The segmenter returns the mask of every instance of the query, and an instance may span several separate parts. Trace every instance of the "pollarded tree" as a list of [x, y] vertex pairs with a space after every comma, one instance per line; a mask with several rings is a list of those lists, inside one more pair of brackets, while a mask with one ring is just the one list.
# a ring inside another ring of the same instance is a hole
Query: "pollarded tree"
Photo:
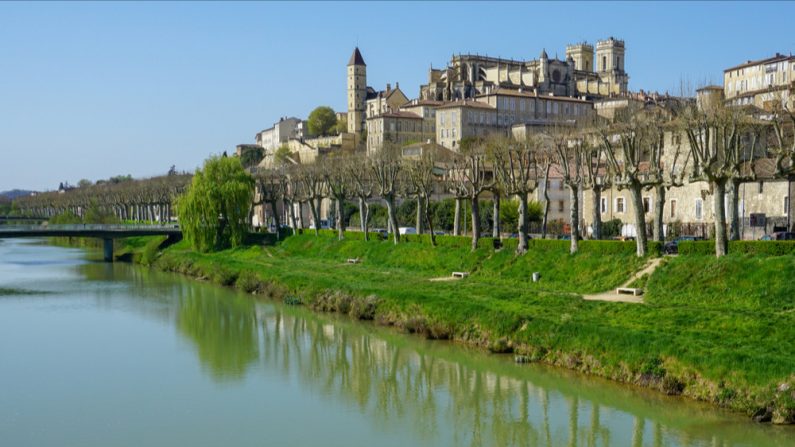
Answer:
[[299, 173], [299, 177], [302, 183], [302, 191], [306, 200], [309, 204], [314, 224], [315, 235], [318, 236], [320, 227], [320, 211], [322, 200], [326, 195], [326, 184], [323, 176], [323, 172], [320, 166], [315, 163], [310, 165], [300, 165]]
[[337, 231], [339, 240], [344, 239], [344, 230], [346, 225], [343, 213], [345, 203], [351, 195], [351, 190], [350, 179], [345, 168], [348, 162], [349, 155], [336, 154], [336, 155], [327, 157], [322, 163], [323, 175], [329, 191], [330, 196], [334, 199], [337, 217], [336, 222]]
[[281, 230], [281, 220], [278, 208], [278, 203], [283, 202], [285, 191], [287, 188], [287, 181], [286, 174], [283, 168], [277, 168], [258, 170], [254, 178], [256, 186], [254, 206], [268, 204], [271, 210], [271, 215], [273, 219], [276, 230], [277, 239], [279, 238]]
[[533, 139], [522, 141], [513, 141], [505, 138], [497, 141], [492, 146], [492, 156], [495, 174], [505, 193], [517, 197], [519, 201], [518, 214], [518, 221], [519, 243], [517, 247], [517, 253], [526, 253], [528, 246], [528, 227], [529, 221], [528, 198], [537, 188], [539, 175], [538, 168], [539, 164], [537, 158], [539, 153]]
[[410, 185], [408, 188], [417, 199], [417, 229], [419, 234], [424, 220], [427, 225], [430, 236], [431, 244], [435, 246], [436, 242], [430, 203], [431, 196], [436, 182], [436, 160], [437, 156], [433, 148], [424, 149], [418, 158], [405, 161], [406, 184]]
[[351, 183], [351, 194], [358, 199], [358, 205], [360, 220], [360, 228], [366, 241], [369, 240], [368, 228], [368, 224], [370, 208], [368, 201], [373, 196], [374, 183], [368, 159], [363, 155], [357, 155], [348, 158], [343, 168]]
[[400, 237], [395, 207], [395, 202], [398, 191], [398, 185], [400, 173], [402, 167], [398, 155], [398, 148], [391, 144], [385, 144], [384, 147], [370, 158], [370, 168], [373, 175], [374, 182], [379, 194], [387, 205], [388, 217], [393, 235], [393, 240], [395, 244], [399, 243]]
[[570, 245], [570, 254], [578, 252], [578, 241], [580, 237], [579, 220], [579, 212], [580, 208], [579, 195], [583, 185], [583, 162], [584, 147], [587, 143], [576, 131], [573, 125], [561, 122], [553, 124], [547, 131], [544, 140], [551, 148], [551, 152], [554, 154], [564, 183], [570, 191], [570, 233], [571, 238]]
[[494, 182], [493, 176], [486, 156], [485, 145], [483, 141], [478, 141], [468, 145], [462, 145], [462, 153], [453, 160], [452, 166], [448, 172], [448, 176], [452, 177], [452, 182], [455, 186], [454, 190], [462, 193], [470, 200], [471, 206], [472, 230], [472, 250], [476, 250], [480, 234], [480, 220], [479, 199], [481, 194], [485, 191], [493, 188]]
[[728, 253], [725, 199], [728, 185], [737, 178], [754, 172], [753, 164], [757, 154], [754, 148], [757, 139], [748, 137], [748, 132], [753, 122], [751, 118], [743, 109], [721, 105], [704, 109], [689, 107], [681, 117], [681, 127], [687, 136], [693, 167], [690, 181], [707, 181], [712, 191], [714, 203], [715, 237], [715, 251], [718, 258]]
[[253, 196], [254, 182], [250, 175], [243, 169], [239, 159], [214, 156], [205, 161], [203, 168], [197, 170], [186, 193], [177, 199], [177, 207], [180, 223], [185, 239], [198, 251], [205, 252], [242, 244], [251, 223], [247, 219]]

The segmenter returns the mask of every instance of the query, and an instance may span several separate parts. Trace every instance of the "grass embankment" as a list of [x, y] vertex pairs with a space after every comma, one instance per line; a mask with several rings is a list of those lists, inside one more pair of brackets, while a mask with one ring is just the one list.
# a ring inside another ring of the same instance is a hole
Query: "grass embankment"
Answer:
[[[513, 240], [503, 250], [495, 252], [487, 239], [477, 251], [469, 251], [467, 239], [444, 238], [436, 248], [415, 241], [393, 246], [390, 242], [350, 240], [339, 242], [332, 237], [304, 235], [289, 238], [273, 246], [254, 246], [200, 255], [181, 242], [167, 249], [158, 257], [147, 255], [159, 269], [184, 273], [256, 293], [266, 293], [280, 299], [299, 300], [318, 310], [342, 312], [434, 338], [448, 338], [486, 347], [495, 352], [514, 352], [520, 360], [545, 362], [609, 378], [711, 402], [755, 415], [757, 419], [791, 423], [795, 417], [795, 400], [790, 387], [795, 388], [795, 291], [791, 279], [795, 273], [795, 255], [769, 256], [730, 255], [721, 259], [698, 255], [667, 259], [647, 280], [646, 305], [585, 301], [578, 294], [598, 292], [620, 285], [648, 261], [634, 257], [634, 244], [611, 242], [583, 242], [580, 253], [569, 256], [566, 241], [532, 241], [528, 254], [515, 256]], [[430, 281], [449, 276], [452, 271], [472, 272], [468, 278], [458, 281]], [[542, 280], [533, 284], [528, 277], [540, 271]], [[346, 264], [347, 258], [360, 258], [360, 264]], [[151, 246], [137, 241], [139, 251]]]

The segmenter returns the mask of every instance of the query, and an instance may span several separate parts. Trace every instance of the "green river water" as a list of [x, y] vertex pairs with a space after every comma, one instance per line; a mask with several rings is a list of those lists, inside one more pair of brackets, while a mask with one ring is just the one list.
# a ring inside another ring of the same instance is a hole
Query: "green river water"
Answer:
[[201, 282], [130, 265], [102, 263], [78, 249], [55, 247], [29, 241], [0, 240], [0, 447], [84, 446], [709, 446], [795, 446], [795, 429], [754, 424], [744, 417], [701, 404], [538, 365], [516, 365], [510, 356], [492, 355], [446, 342], [432, 341], [332, 315], [319, 315], [302, 308], [286, 306]]

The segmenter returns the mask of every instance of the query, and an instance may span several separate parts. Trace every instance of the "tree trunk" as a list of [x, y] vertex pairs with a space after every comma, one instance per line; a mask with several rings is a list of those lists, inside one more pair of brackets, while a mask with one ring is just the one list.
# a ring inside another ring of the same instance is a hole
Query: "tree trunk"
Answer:
[[551, 164], [547, 164], [544, 171], [543, 182], [543, 189], [544, 205], [542, 223], [542, 239], [545, 239], [547, 234], [548, 216], [550, 203], [549, 192], [548, 194], [549, 184], [549, 173]]
[[[430, 206], [425, 206], [425, 217], [427, 222], [432, 246], [436, 246], [436, 242], [433, 224], [432, 219], [432, 215], [431, 211]], [[426, 203], [429, 203], [429, 199], [425, 198]]]
[[345, 226], [344, 222], [343, 214], [342, 214], [344, 202], [342, 199], [335, 199], [336, 209], [336, 224], [338, 236], [338, 240], [344, 240], [344, 230]]
[[461, 210], [461, 199], [456, 197], [455, 202], [454, 222], [453, 231], [453, 236], [460, 236]]
[[280, 238], [280, 225], [281, 227], [280, 217], [277, 208], [277, 201], [275, 200], [270, 201], [270, 206], [272, 211], [275, 227], [275, 231], [277, 240], [281, 239]]
[[478, 241], [480, 237], [480, 220], [478, 196], [476, 195], [471, 197], [471, 207], [472, 229], [472, 251], [476, 250], [477, 248]]
[[601, 208], [601, 192], [602, 187], [598, 185], [594, 185], [592, 189], [593, 210], [592, 211], [592, 230], [591, 239], [598, 240], [602, 238], [602, 231]]
[[499, 239], [501, 234], [500, 215], [500, 195], [497, 193], [494, 194], [493, 209], [493, 229], [492, 234], [494, 239]]
[[298, 217], [300, 222], [300, 226], [301, 230], [306, 228], [304, 216], [304, 202], [303, 202], [299, 200], [298, 203]]
[[729, 197], [729, 207], [727, 211], [730, 229], [729, 236], [730, 240], [741, 240], [740, 230], [739, 199], [740, 181], [736, 179], [733, 179], [730, 184]]
[[359, 200], [359, 210], [360, 224], [360, 228], [363, 233], [364, 240], [367, 241], [369, 240], [369, 236], [367, 230], [367, 220], [368, 218], [366, 209], [367, 205], [364, 198], [360, 197]]
[[636, 255], [639, 257], [644, 257], [647, 253], [647, 236], [645, 218], [645, 214], [642, 197], [642, 189], [640, 184], [636, 182], [630, 185], [629, 189], [634, 211], [636, 239]]
[[713, 194], [715, 214], [714, 218], [715, 226], [716, 257], [720, 257], [726, 255], [728, 252], [728, 245], [726, 228], [725, 207], [726, 180], [723, 179], [719, 180], [713, 181]]
[[290, 217], [292, 225], [292, 234], [296, 236], [298, 227], [296, 219], [294, 202], [292, 201], [288, 201], [290, 211], [289, 212]]
[[423, 234], [423, 225], [424, 205], [424, 201], [422, 195], [418, 195], [416, 199], [416, 215], [415, 222], [417, 234]]
[[320, 223], [318, 205], [319, 201], [317, 201], [310, 199], [309, 201], [310, 209], [314, 223], [314, 227], [315, 235], [318, 236], [319, 234]]
[[528, 203], [527, 194], [523, 193], [519, 193], [519, 214], [518, 219], [519, 241], [517, 248], [517, 253], [525, 253], [528, 248], [528, 241], [527, 237], [528, 229]]
[[664, 206], [666, 198], [666, 187], [662, 185], [656, 185], [655, 188], [656, 195], [654, 213], [653, 236], [653, 240], [659, 242], [664, 242], [665, 237], [663, 220], [664, 216]]
[[570, 254], [575, 254], [578, 250], [578, 240], [580, 236], [579, 227], [579, 186], [569, 184], [570, 194], [570, 234], [571, 238], [570, 249]]
[[396, 215], [395, 210], [394, 197], [390, 196], [384, 198], [388, 209], [388, 218], [392, 229], [393, 239], [394, 244], [397, 245], [400, 241], [400, 237], [398, 224]]

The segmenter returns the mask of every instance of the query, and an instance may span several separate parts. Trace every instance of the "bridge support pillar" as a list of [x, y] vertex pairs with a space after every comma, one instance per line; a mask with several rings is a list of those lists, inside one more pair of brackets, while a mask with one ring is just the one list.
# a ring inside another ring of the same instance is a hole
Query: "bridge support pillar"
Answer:
[[113, 262], [113, 239], [109, 238], [105, 238], [107, 239], [103, 239], [103, 246], [104, 262]]

